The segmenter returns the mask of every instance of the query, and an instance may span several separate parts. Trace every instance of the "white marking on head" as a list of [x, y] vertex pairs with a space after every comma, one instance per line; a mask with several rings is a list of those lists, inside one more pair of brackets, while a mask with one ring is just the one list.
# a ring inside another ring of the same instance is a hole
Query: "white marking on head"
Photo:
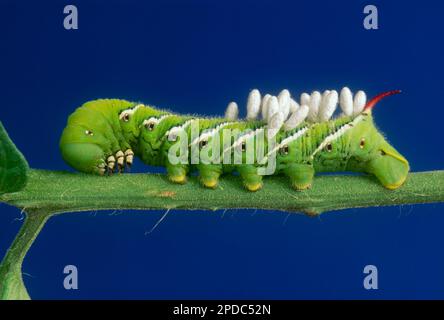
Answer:
[[252, 119], [256, 119], [260, 111], [261, 103], [261, 95], [258, 89], [253, 89], [250, 93], [248, 97], [247, 106], [247, 119], [251, 120]]

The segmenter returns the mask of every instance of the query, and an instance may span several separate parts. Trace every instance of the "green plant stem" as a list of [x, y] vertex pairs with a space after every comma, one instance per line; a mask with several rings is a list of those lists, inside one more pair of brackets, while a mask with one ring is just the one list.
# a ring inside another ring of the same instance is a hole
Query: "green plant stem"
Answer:
[[330, 175], [320, 176], [316, 178], [312, 189], [300, 192], [290, 189], [288, 180], [284, 177], [266, 177], [263, 189], [254, 193], [244, 190], [238, 177], [232, 176], [223, 177], [217, 190], [211, 190], [201, 187], [195, 177], [191, 177], [186, 185], [179, 185], [169, 182], [164, 175], [152, 174], [125, 174], [103, 177], [74, 173], [37, 170], [29, 171], [29, 180], [27, 186], [19, 192], [5, 194], [0, 196], [0, 202], [4, 202], [22, 209], [56, 213], [110, 209], [114, 210], [135, 209], [204, 209], [211, 210], [235, 208], [251, 208], [277, 210], [293, 212], [303, 212], [309, 214], [319, 214], [323, 212], [349, 208], [440, 202], [444, 202], [444, 171], [423, 172], [410, 174], [405, 185], [393, 192], [385, 189], [371, 176]]
[[303, 212], [313, 215], [328, 211], [350, 208], [425, 203], [444, 202], [444, 171], [411, 173], [405, 185], [397, 190], [391, 191], [384, 189], [373, 177], [365, 176], [331, 175], [316, 177], [312, 189], [301, 192], [294, 191], [289, 186], [288, 180], [283, 177], [270, 177], [265, 179], [264, 188], [254, 193], [244, 190], [237, 176], [222, 177], [218, 190], [208, 190], [200, 186], [196, 177], [191, 177], [186, 185], [177, 185], [169, 182], [165, 176], [154, 174], [126, 174], [109, 177], [101, 177], [76, 173], [36, 170], [30, 169], [28, 176], [28, 183], [22, 191], [0, 195], [0, 201], [17, 207], [27, 212], [24, 224], [0, 266], [0, 299], [30, 299], [23, 282], [21, 268], [25, 254], [49, 217], [56, 213], [111, 209], [115, 210], [138, 209], [204, 209], [211, 210], [235, 208], [250, 208], [279, 210], [293, 212]]
[[30, 299], [22, 278], [22, 264], [25, 256], [35, 239], [43, 227], [50, 215], [43, 213], [34, 211], [30, 211], [26, 216], [23, 224], [15, 239], [4, 258], [0, 267], [0, 300], [25, 300]]

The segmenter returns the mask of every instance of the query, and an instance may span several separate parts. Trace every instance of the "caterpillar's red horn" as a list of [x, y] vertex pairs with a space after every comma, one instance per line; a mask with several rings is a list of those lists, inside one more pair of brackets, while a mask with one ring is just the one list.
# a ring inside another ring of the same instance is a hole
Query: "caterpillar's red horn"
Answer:
[[401, 90], [394, 90], [386, 92], [380, 94], [376, 96], [368, 102], [364, 108], [364, 110], [370, 110], [382, 99], [388, 96], [401, 93]]

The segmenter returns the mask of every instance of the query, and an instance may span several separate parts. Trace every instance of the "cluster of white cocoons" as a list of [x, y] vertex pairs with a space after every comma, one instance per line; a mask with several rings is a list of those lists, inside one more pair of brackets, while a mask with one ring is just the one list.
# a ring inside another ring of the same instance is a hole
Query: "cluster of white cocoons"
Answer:
[[[258, 119], [260, 115], [267, 123], [269, 135], [274, 136], [282, 127], [287, 131], [295, 128], [303, 122], [308, 121], [312, 123], [329, 121], [335, 112], [339, 103], [343, 115], [348, 116], [355, 116], [361, 113], [365, 107], [367, 98], [363, 90], [358, 91], [354, 96], [349, 88], [345, 87], [339, 93], [335, 90], [326, 90], [322, 93], [318, 91], [314, 91], [310, 94], [304, 92], [300, 96], [299, 103], [295, 100], [287, 89], [282, 90], [277, 96], [266, 94], [262, 97], [258, 89], [253, 89], [249, 94], [247, 102], [247, 120], [251, 120]], [[226, 110], [225, 117], [230, 120], [237, 120], [239, 112], [238, 105], [234, 102], [230, 102]]]

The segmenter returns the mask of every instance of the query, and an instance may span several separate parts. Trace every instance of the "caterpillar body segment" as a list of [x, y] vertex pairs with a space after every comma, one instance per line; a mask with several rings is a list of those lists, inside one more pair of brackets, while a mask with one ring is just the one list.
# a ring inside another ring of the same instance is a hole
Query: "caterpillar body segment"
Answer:
[[[387, 189], [396, 189], [404, 183], [409, 170], [408, 161], [388, 143], [375, 127], [371, 110], [380, 99], [399, 92], [391, 91], [377, 96], [367, 103], [365, 92], [359, 91], [354, 97], [347, 87], [339, 92], [330, 89], [323, 92], [303, 93], [299, 104], [292, 98], [288, 90], [282, 90], [278, 97], [267, 94], [262, 97], [256, 88], [250, 93], [247, 105], [247, 119], [239, 120], [237, 104], [230, 102], [225, 117], [217, 118], [198, 117], [191, 115], [180, 115], [141, 104], [115, 99], [105, 99], [90, 101], [81, 106], [69, 117], [60, 142], [62, 156], [69, 165], [79, 171], [103, 175], [130, 167], [136, 155], [146, 164], [165, 167], [170, 180], [175, 183], [186, 183], [189, 172], [198, 171], [201, 184], [209, 188], [216, 188], [221, 175], [237, 172], [247, 190], [256, 191], [262, 187], [264, 175], [277, 174], [287, 176], [292, 187], [298, 191], [311, 187], [316, 172], [352, 171], [373, 174]], [[343, 114], [333, 119], [338, 101]]]

